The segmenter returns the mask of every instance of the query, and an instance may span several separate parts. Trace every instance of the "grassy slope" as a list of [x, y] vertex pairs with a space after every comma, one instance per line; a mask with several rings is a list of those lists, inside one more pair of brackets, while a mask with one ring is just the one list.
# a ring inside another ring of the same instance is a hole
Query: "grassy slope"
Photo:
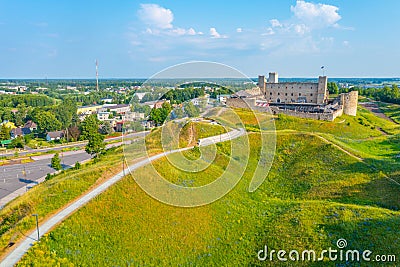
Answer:
[[[336, 239], [345, 238], [352, 249], [371, 250], [375, 253], [395, 253], [400, 251], [400, 239], [398, 235], [400, 224], [400, 188], [386, 178], [382, 170], [359, 161], [317, 138], [303, 133], [293, 135], [278, 131], [277, 152], [272, 168], [263, 185], [254, 193], [248, 193], [247, 188], [256, 163], [259, 134], [251, 133], [252, 157], [245, 175], [237, 187], [222, 199], [204, 207], [186, 209], [173, 207], [155, 201], [141, 190], [129, 176], [80, 210], [28, 252], [20, 264], [54, 265], [58, 262], [100, 266], [151, 265], [214, 265], [218, 266], [253, 265], [265, 265], [257, 261], [255, 253], [266, 245], [278, 249], [313, 249], [318, 250], [336, 246]], [[321, 132], [331, 137], [333, 141], [354, 140], [373, 140], [378, 144], [391, 136], [383, 136], [377, 128], [383, 125], [365, 110], [356, 118], [348, 117], [340, 118], [334, 123], [297, 119], [284, 116], [277, 121], [277, 128], [281, 130], [288, 129], [306, 132]], [[154, 163], [161, 173], [173, 174], [171, 180], [177, 183], [189, 180], [198, 185], [213, 178], [207, 175], [185, 174], [171, 168], [164, 159]], [[391, 155], [382, 156], [380, 150], [370, 146], [352, 144], [355, 150], [377, 158], [391, 166], [399, 163], [392, 160]], [[226, 157], [221, 153], [219, 162], [208, 171], [210, 176], [222, 172]], [[391, 168], [383, 169], [387, 175], [396, 175], [396, 171]], [[242, 118], [251, 121], [251, 116], [241, 110]], [[146, 167], [134, 173], [138, 175], [146, 172]], [[229, 144], [219, 146], [219, 151], [224, 151]], [[368, 117], [373, 125], [364, 125]], [[327, 262], [318, 264], [326, 267]], [[268, 264], [275, 266], [276, 262]]]
[[[81, 170], [68, 170], [56, 176], [51, 180], [45, 182], [35, 187], [22, 196], [9, 203], [0, 212], [0, 255], [5, 253], [7, 246], [10, 242], [16, 242], [28, 232], [35, 227], [35, 218], [30, 214], [38, 214], [41, 222], [54, 213], [59, 209], [96, 185], [120, 171], [122, 163], [122, 148], [110, 149], [107, 154], [99, 161], [94, 163], [84, 165]], [[223, 131], [222, 127], [201, 123], [194, 124], [200, 135], [194, 138], [201, 138], [214, 135], [216, 131]], [[126, 158], [137, 158], [145, 155], [145, 151], [138, 152], [134, 150], [125, 150], [125, 154], [131, 152]], [[156, 140], [155, 136], [159, 136], [160, 130], [155, 130], [149, 139]], [[182, 133], [182, 142], [189, 135], [184, 130]], [[153, 153], [158, 151], [155, 149], [148, 152]], [[194, 153], [186, 152], [189, 157]], [[92, 169], [96, 169], [95, 173]]]

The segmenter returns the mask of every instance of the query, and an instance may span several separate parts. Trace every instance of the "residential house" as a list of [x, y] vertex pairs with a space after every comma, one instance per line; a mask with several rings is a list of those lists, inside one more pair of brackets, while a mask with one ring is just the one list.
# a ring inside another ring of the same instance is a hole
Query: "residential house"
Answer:
[[26, 128], [30, 129], [31, 133], [32, 132], [37, 130], [37, 124], [31, 120], [27, 121], [24, 125], [23, 128]]
[[14, 139], [20, 136], [24, 136], [31, 133], [32, 132], [29, 128], [25, 128], [17, 127], [19, 128], [15, 128], [10, 131], [10, 135], [11, 139]]
[[63, 138], [65, 136], [64, 131], [55, 131], [51, 132], [48, 132], [46, 136], [46, 139], [48, 142], [53, 141], [59, 140]]

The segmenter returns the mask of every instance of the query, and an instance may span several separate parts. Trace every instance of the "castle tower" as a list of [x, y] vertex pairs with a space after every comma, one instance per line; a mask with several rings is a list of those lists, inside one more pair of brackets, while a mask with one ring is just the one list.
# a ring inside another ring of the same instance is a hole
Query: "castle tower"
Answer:
[[357, 111], [358, 99], [358, 91], [352, 91], [350, 92], [341, 94], [341, 99], [343, 107], [343, 113], [348, 115], [355, 116], [356, 116]]
[[268, 83], [278, 83], [278, 73], [276, 72], [270, 72], [269, 74]]
[[258, 78], [258, 86], [260, 89], [262, 94], [265, 94], [266, 89], [266, 85], [265, 76], [263, 76], [259, 75]]
[[318, 85], [317, 100], [317, 104], [321, 104], [325, 103], [328, 99], [328, 94], [327, 85], [328, 81], [327, 76], [319, 76]]

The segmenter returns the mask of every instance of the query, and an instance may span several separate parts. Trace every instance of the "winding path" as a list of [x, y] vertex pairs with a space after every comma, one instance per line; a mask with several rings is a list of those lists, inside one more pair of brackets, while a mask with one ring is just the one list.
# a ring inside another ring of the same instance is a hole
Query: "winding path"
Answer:
[[[40, 237], [47, 233], [58, 224], [70, 216], [74, 212], [86, 204], [91, 200], [103, 192], [111, 186], [123, 178], [126, 174], [125, 169], [119, 173], [98, 186], [88, 193], [82, 196], [72, 203], [51, 217], [39, 226], [39, 237]], [[37, 240], [37, 231], [35, 229], [24, 239], [4, 258], [0, 264], [1, 267], [5, 267], [14, 266]], [[234, 139], [246, 134], [245, 129], [239, 129], [217, 136], [201, 139], [200, 146], [204, 146], [223, 141]], [[129, 166], [129, 170], [133, 171], [153, 161], [172, 153], [188, 150], [194, 147], [187, 147], [166, 152], [150, 157]]]

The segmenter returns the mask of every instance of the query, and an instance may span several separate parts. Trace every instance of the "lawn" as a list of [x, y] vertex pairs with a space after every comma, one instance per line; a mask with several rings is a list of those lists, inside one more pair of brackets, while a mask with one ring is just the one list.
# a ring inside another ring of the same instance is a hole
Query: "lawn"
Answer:
[[[400, 222], [400, 203], [397, 197], [400, 191], [377, 172], [372, 172], [367, 165], [360, 162], [314, 136], [278, 134], [277, 143], [277, 155], [266, 181], [255, 193], [249, 193], [247, 189], [256, 165], [260, 141], [259, 134], [254, 133], [249, 136], [252, 156], [245, 174], [236, 188], [223, 198], [209, 205], [195, 208], [179, 208], [160, 203], [150, 197], [140, 189], [131, 177], [127, 177], [73, 215], [47, 236], [24, 257], [20, 265], [68, 263], [77, 265], [120, 266], [138, 265], [161, 266], [233, 266], [260, 265], [277, 266], [279, 262], [258, 262], [256, 253], [266, 245], [278, 249], [313, 249], [317, 251], [336, 246], [336, 239], [345, 238], [350, 248], [362, 250], [368, 249], [376, 253], [397, 253], [400, 249], [400, 244], [397, 232]], [[228, 143], [218, 148], [220, 159], [206, 172], [199, 174], [186, 174], [173, 169], [163, 158], [154, 164], [159, 172], [177, 184], [190, 179], [194, 185], [202, 184], [203, 180], [211, 181], [222, 172], [226, 163], [226, 155], [222, 152]], [[132, 174], [136, 176], [146, 175], [149, 169], [145, 167]], [[315, 266], [326, 266], [327, 262], [314, 262]], [[310, 263], [299, 263], [305, 266]]]
[[[271, 249], [299, 250], [312, 249], [318, 251], [331, 247], [336, 249], [336, 241], [340, 238], [347, 239], [348, 249], [371, 250], [374, 254], [397, 254], [400, 250], [400, 187], [390, 179], [400, 181], [400, 176], [396, 154], [399, 150], [398, 129], [395, 123], [378, 118], [367, 110], [360, 108], [358, 117], [344, 116], [332, 122], [317, 121], [283, 116], [277, 117], [274, 122], [277, 132], [275, 157], [270, 172], [265, 174], [266, 180], [253, 194], [247, 191], [260, 157], [261, 135], [271, 134], [271, 116], [256, 114], [243, 110], [235, 110], [249, 133], [250, 155], [243, 177], [235, 188], [222, 198], [212, 204], [194, 208], [180, 208], [161, 203], [145, 193], [130, 175], [126, 177], [71, 216], [33, 247], [19, 262], [20, 266], [175, 266], [288, 266], [288, 262], [271, 261], [262, 262], [257, 259], [257, 252], [267, 246]], [[224, 142], [216, 146], [216, 158], [212, 165], [197, 174], [180, 170], [164, 158], [133, 172], [134, 177], [150, 178], [152, 168], [173, 183], [190, 187], [208, 184], [224, 172], [230, 160], [240, 160], [231, 158], [230, 149], [233, 142]], [[147, 147], [152, 154], [160, 150], [161, 130], [155, 129], [146, 140]], [[181, 134], [183, 141], [201, 137], [203, 124], [185, 128]], [[236, 115], [224, 112], [217, 118], [226, 125], [236, 125]], [[21, 205], [18, 211], [26, 213], [25, 229], [33, 228], [33, 219], [27, 216], [34, 211]], [[335, 266], [335, 262], [296, 262], [296, 266]], [[112, 156], [110, 161], [100, 166], [116, 166], [121, 155], [118, 149]], [[199, 160], [199, 150], [195, 148], [185, 152], [185, 158]], [[333, 146], [329, 141], [338, 144], [364, 160], [360, 161]], [[132, 159], [138, 156], [135, 149], [126, 149]], [[43, 189], [41, 196], [51, 197], [47, 189]], [[221, 129], [217, 128], [209, 131], [213, 135]], [[4, 235], [10, 237], [12, 231], [7, 230]], [[351, 263], [339, 262], [343, 266], [351, 266]], [[399, 265], [399, 257], [397, 262], [386, 266]], [[73, 184], [75, 180], [63, 178]], [[62, 180], [61, 176], [50, 181]], [[33, 199], [34, 205], [41, 200]], [[317, 136], [326, 137], [327, 142]]]

